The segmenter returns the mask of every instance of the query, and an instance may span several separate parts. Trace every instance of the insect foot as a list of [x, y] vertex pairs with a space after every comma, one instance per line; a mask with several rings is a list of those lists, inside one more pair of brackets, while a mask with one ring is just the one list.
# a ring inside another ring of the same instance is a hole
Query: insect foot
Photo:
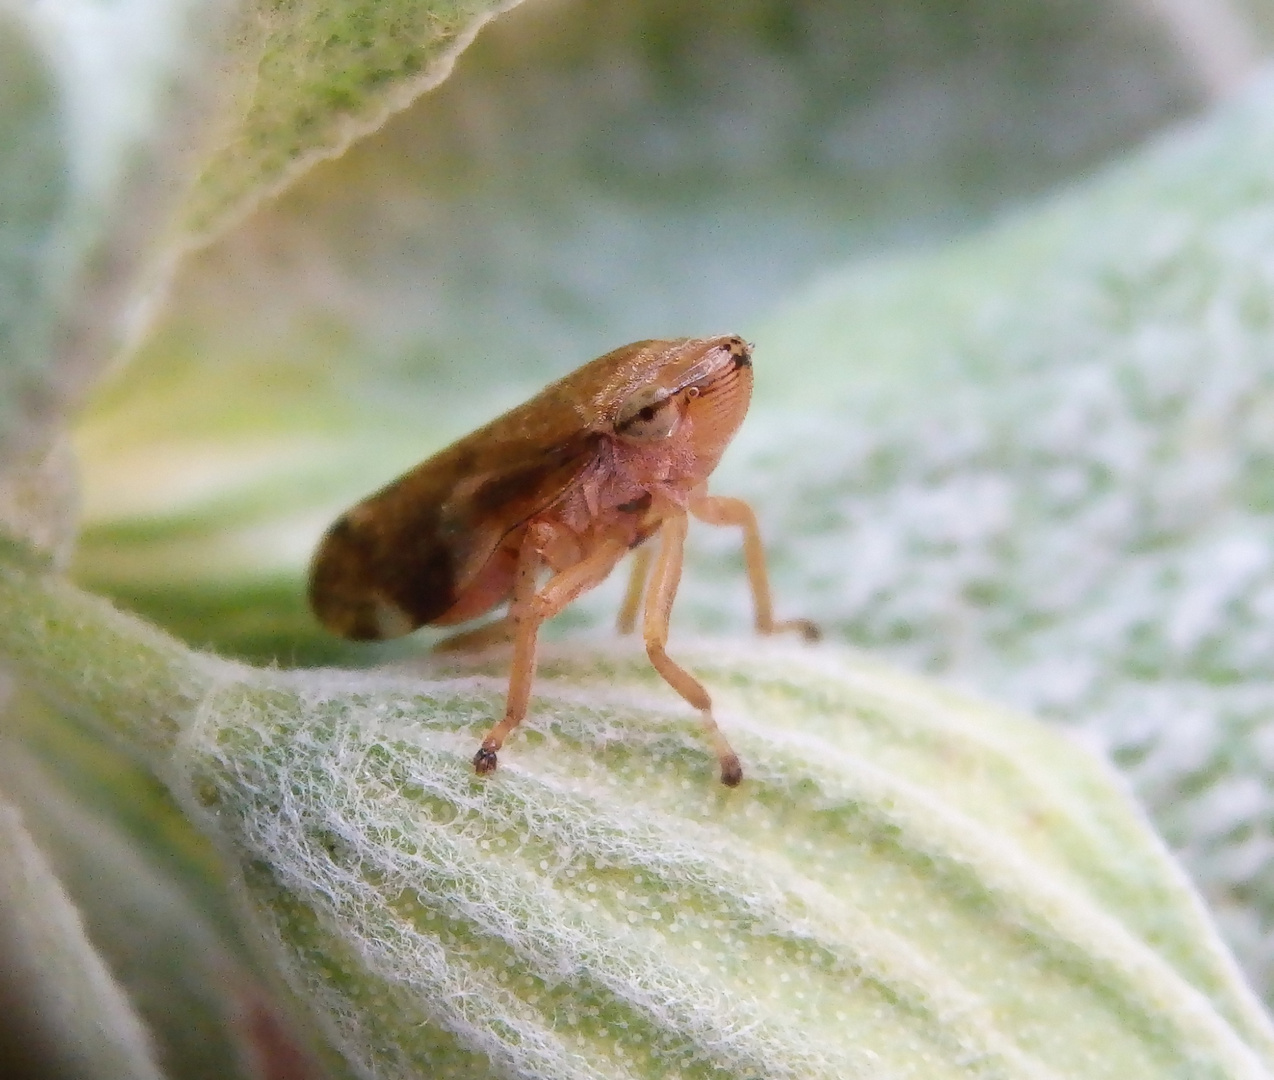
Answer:
[[808, 643], [815, 643], [821, 641], [823, 636], [821, 628], [813, 621], [804, 619], [792, 620], [792, 626], [800, 633], [803, 640]]
[[497, 769], [498, 761], [496, 750], [489, 747], [484, 743], [475, 754], [473, 761], [475, 772], [479, 775], [487, 775], [492, 773]]
[[737, 787], [743, 779], [743, 770], [737, 755], [732, 752], [719, 760], [721, 769], [720, 778], [722, 784], [729, 788]]

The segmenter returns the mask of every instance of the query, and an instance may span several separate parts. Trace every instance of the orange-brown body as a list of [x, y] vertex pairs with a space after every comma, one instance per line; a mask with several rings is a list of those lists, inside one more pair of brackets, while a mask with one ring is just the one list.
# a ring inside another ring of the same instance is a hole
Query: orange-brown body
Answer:
[[[492, 629], [485, 627], [456, 639], [475, 642], [512, 637], [514, 657], [506, 715], [486, 738], [474, 761], [480, 773], [495, 769], [497, 749], [525, 714], [534, 672], [538, 626], [602, 580], [627, 552], [659, 532], [662, 550], [646, 600], [643, 634], [654, 667], [701, 712], [716, 744], [725, 783], [736, 784], [742, 775], [737, 760], [712, 721], [707, 691], [664, 653], [669, 613], [678, 582], [687, 515], [743, 527], [759, 631], [794, 628], [814, 636], [810, 623], [774, 624], [755, 519], [745, 503], [707, 496], [706, 481], [746, 414], [752, 388], [751, 350], [738, 336], [636, 342], [590, 362], [518, 407], [429, 459], [343, 515], [325, 534], [311, 566], [310, 601], [322, 623], [335, 633], [361, 640], [398, 636], [426, 624], [445, 626], [470, 621], [509, 600], [509, 615]], [[631, 630], [649, 563], [640, 558], [621, 623]]]

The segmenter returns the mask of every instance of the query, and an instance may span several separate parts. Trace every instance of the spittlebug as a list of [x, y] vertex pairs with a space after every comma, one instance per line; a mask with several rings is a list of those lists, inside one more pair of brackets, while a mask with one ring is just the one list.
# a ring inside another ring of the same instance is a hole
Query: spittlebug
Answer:
[[[642, 632], [649, 660], [671, 687], [699, 712], [717, 754], [723, 783], [733, 787], [743, 778], [739, 760], [716, 725], [705, 687], [666, 654], [670, 612], [680, 580], [688, 517], [741, 528], [758, 633], [767, 634], [792, 629], [813, 640], [818, 630], [808, 621], [775, 622], [758, 526], [752, 509], [741, 500], [708, 495], [706, 481], [748, 411], [752, 384], [751, 348], [737, 336], [638, 341], [591, 361], [521, 405], [440, 452], [348, 511], [324, 534], [310, 568], [309, 599], [320, 621], [334, 633], [361, 640], [397, 637], [424, 625], [447, 626], [467, 622], [509, 601], [506, 617], [449, 639], [454, 648], [512, 639], [513, 656], [504, 717], [488, 732], [473, 760], [478, 774], [491, 773], [497, 766], [497, 751], [526, 715], [534, 675], [539, 626], [606, 578], [630, 549], [639, 549], [619, 622], [621, 632], [633, 630], [645, 592]], [[646, 542], [659, 535], [659, 552], [652, 569]]]

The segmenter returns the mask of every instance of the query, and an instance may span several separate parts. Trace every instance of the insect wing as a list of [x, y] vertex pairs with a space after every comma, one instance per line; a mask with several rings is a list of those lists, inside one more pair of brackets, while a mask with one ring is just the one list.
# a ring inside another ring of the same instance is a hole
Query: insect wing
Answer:
[[442, 618], [456, 603], [511, 532], [562, 497], [596, 456], [599, 436], [587, 430], [558, 383], [535, 398], [442, 451], [350, 510], [333, 524], [321, 542], [310, 569], [310, 604], [328, 629], [351, 639], [371, 640], [398, 636]]

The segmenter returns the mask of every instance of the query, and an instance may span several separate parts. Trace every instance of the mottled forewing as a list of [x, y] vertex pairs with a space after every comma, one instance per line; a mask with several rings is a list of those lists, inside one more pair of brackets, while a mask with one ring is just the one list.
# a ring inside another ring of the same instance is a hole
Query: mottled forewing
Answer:
[[588, 429], [577, 407], [571, 379], [584, 375], [590, 365], [416, 467], [342, 516], [327, 532], [315, 556], [310, 577], [310, 601], [317, 615], [330, 630], [357, 640], [398, 636], [443, 617], [470, 585], [510, 533], [564, 496], [595, 458], [600, 436]]

